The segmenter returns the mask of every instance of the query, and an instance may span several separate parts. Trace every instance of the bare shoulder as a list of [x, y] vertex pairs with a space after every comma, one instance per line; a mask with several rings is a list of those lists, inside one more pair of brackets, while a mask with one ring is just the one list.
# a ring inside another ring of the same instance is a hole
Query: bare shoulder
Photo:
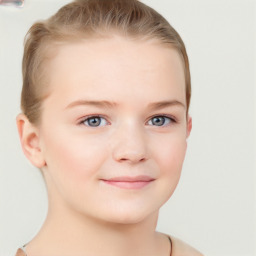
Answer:
[[204, 256], [203, 254], [191, 246], [179, 239], [175, 237], [171, 236], [172, 246], [172, 252], [171, 256]]
[[18, 249], [15, 256], [26, 256], [25, 252], [21, 249]]

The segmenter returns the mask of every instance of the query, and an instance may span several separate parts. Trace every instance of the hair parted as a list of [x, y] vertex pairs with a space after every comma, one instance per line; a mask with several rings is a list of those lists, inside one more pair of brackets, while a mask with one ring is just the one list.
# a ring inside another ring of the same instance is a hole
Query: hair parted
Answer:
[[22, 64], [23, 80], [23, 85], [21, 97], [21, 107], [22, 111], [27, 117], [31, 123], [38, 124], [40, 120], [41, 109], [43, 100], [47, 97], [47, 76], [44, 69], [45, 63], [50, 58], [49, 54], [54, 46], [59, 43], [95, 37], [109, 37], [115, 33], [136, 39], [156, 39], [161, 43], [165, 44], [177, 50], [183, 60], [186, 85], [186, 96], [187, 112], [189, 107], [191, 94], [191, 82], [188, 57], [185, 46], [180, 36], [170, 24], [158, 13], [153, 9], [137, 0], [76, 0], [64, 6], [54, 15], [46, 20], [35, 23], [29, 30], [25, 38], [23, 60]]

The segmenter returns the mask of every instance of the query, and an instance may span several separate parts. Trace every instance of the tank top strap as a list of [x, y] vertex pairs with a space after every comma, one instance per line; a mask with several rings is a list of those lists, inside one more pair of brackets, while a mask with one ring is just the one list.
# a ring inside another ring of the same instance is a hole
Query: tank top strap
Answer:
[[172, 240], [170, 236], [168, 234], [168, 238], [170, 242], [170, 249], [171, 247], [170, 252], [170, 256], [172, 256]]

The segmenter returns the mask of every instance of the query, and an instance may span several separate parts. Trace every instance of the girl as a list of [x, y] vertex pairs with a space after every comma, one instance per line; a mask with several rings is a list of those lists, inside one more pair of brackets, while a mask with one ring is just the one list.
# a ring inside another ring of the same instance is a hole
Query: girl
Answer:
[[191, 93], [189, 65], [185, 47], [179, 35], [160, 14], [137, 0], [77, 0], [63, 7], [51, 19], [34, 24], [26, 37], [23, 61], [23, 87], [21, 101], [22, 112], [17, 118], [17, 125], [23, 150], [30, 162], [41, 170], [47, 187], [49, 203], [47, 218], [39, 232], [27, 245], [17, 251], [17, 255], [38, 256], [58, 255], [91, 256], [130, 256], [169, 256], [202, 255], [196, 250], [178, 239], [155, 231], [159, 209], [171, 197], [179, 180], [192, 123], [188, 113]]

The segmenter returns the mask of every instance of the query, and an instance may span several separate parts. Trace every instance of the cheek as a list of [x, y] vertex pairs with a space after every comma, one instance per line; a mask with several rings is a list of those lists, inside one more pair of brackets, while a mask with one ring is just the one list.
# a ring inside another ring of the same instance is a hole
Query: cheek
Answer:
[[162, 162], [165, 168], [163, 169], [168, 173], [166, 174], [178, 171], [176, 172], [180, 172], [182, 167], [186, 151], [186, 142], [184, 141], [181, 142], [169, 145], [166, 146], [165, 150], [161, 151], [163, 152], [162, 157]]
[[163, 187], [164, 188], [169, 190], [169, 195], [173, 193], [174, 190], [178, 183], [181, 173], [182, 167], [184, 160], [186, 152], [187, 144], [185, 136], [172, 136], [161, 141], [162, 143], [158, 145], [156, 160], [159, 168], [162, 179]]
[[186, 138], [184, 134], [185, 133], [179, 134], [175, 133], [177, 134], [171, 134], [168, 136], [164, 136], [159, 140], [155, 141], [152, 143], [156, 146], [154, 151], [156, 160], [162, 168], [160, 169], [164, 170], [162, 171], [167, 173], [172, 172], [179, 171], [183, 163], [186, 151], [187, 145]]
[[48, 133], [46, 138], [44, 142], [47, 150], [44, 153], [48, 171], [52, 177], [56, 182], [60, 182], [64, 185], [65, 184], [69, 184], [69, 186], [79, 186], [79, 184], [83, 184], [91, 178], [96, 176], [105, 158], [106, 152], [104, 145], [101, 141], [84, 136], [71, 136], [67, 134], [55, 131], [57, 132], [51, 132], [51, 134]]

